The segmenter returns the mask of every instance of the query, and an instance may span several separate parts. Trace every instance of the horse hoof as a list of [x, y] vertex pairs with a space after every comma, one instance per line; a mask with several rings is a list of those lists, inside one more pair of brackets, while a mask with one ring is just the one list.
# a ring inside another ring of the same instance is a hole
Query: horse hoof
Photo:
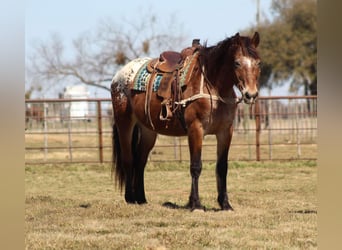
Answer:
[[199, 205], [195, 206], [190, 207], [190, 211], [193, 212], [205, 212], [206, 210], [205, 206]]
[[145, 200], [141, 201], [137, 201], [138, 204], [141, 205], [147, 204], [147, 201]]
[[234, 210], [229, 204], [225, 204], [227, 205], [221, 206], [221, 208], [222, 210], [227, 211], [234, 211]]
[[204, 206], [202, 209], [198, 208], [191, 209], [191, 212], [198, 213], [202, 213], [206, 212], [206, 210]]

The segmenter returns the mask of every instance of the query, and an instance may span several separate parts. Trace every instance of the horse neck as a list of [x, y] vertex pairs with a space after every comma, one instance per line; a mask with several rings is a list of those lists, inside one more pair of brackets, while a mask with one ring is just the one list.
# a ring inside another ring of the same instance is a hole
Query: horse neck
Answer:
[[234, 72], [232, 68], [227, 65], [219, 66], [221, 67], [215, 67], [209, 59], [205, 65], [204, 73], [205, 72], [207, 79], [210, 84], [221, 97], [230, 97], [233, 91], [234, 81]]

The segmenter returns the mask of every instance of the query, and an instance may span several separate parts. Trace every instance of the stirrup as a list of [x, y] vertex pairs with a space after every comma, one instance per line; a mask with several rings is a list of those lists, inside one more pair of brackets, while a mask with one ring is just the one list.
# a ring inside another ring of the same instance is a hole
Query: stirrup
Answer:
[[169, 121], [172, 117], [173, 115], [169, 105], [165, 102], [166, 103], [162, 103], [161, 108], [160, 115], [159, 117], [161, 121]]

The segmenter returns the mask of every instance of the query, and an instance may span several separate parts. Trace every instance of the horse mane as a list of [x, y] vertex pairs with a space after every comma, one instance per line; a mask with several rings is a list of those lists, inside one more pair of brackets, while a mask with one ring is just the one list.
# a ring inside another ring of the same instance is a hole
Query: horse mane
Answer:
[[[233, 56], [239, 48], [241, 48], [243, 55], [257, 59], [259, 59], [259, 55], [256, 49], [253, 45], [251, 37], [243, 36], [236, 35], [234, 36], [225, 38], [225, 39], [219, 42], [213, 46], [208, 46], [206, 41], [199, 51], [201, 64], [205, 66], [206, 70], [210, 68], [210, 72], [207, 73], [213, 76], [216, 75], [222, 66], [230, 63], [232, 65], [234, 60]], [[210, 65], [212, 67], [207, 67]]]
[[207, 46], [207, 40], [204, 44], [200, 50], [200, 55], [205, 56], [210, 56], [214, 62], [221, 59], [221, 57], [225, 57], [229, 49], [236, 50], [240, 47], [241, 47], [244, 56], [248, 56], [257, 59], [259, 59], [259, 55], [256, 49], [252, 44], [252, 40], [251, 38], [246, 36], [242, 36], [236, 37], [237, 36], [233, 36], [225, 39], [219, 42], [216, 45], [212, 46]]

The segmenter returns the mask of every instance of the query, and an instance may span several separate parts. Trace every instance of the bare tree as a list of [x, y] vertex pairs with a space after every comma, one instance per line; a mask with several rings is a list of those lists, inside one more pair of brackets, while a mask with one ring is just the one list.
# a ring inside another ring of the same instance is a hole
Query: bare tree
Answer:
[[102, 20], [99, 24], [95, 32], [88, 31], [81, 34], [72, 43], [72, 53], [66, 53], [66, 48], [62, 40], [58, 34], [52, 35], [48, 41], [42, 42], [33, 48], [34, 53], [28, 57], [27, 72], [35, 81], [37, 86], [42, 89], [48, 89], [62, 80], [68, 80], [85, 84], [107, 90], [110, 90], [108, 84], [116, 70], [130, 60], [138, 57], [151, 56], [157, 56], [161, 51], [170, 49], [179, 50], [183, 47], [185, 39], [181, 25], [176, 22], [174, 16], [170, 16], [170, 20], [164, 26], [156, 15], [144, 15], [138, 22], [134, 21], [123, 20], [121, 24], [116, 24], [111, 19]]

